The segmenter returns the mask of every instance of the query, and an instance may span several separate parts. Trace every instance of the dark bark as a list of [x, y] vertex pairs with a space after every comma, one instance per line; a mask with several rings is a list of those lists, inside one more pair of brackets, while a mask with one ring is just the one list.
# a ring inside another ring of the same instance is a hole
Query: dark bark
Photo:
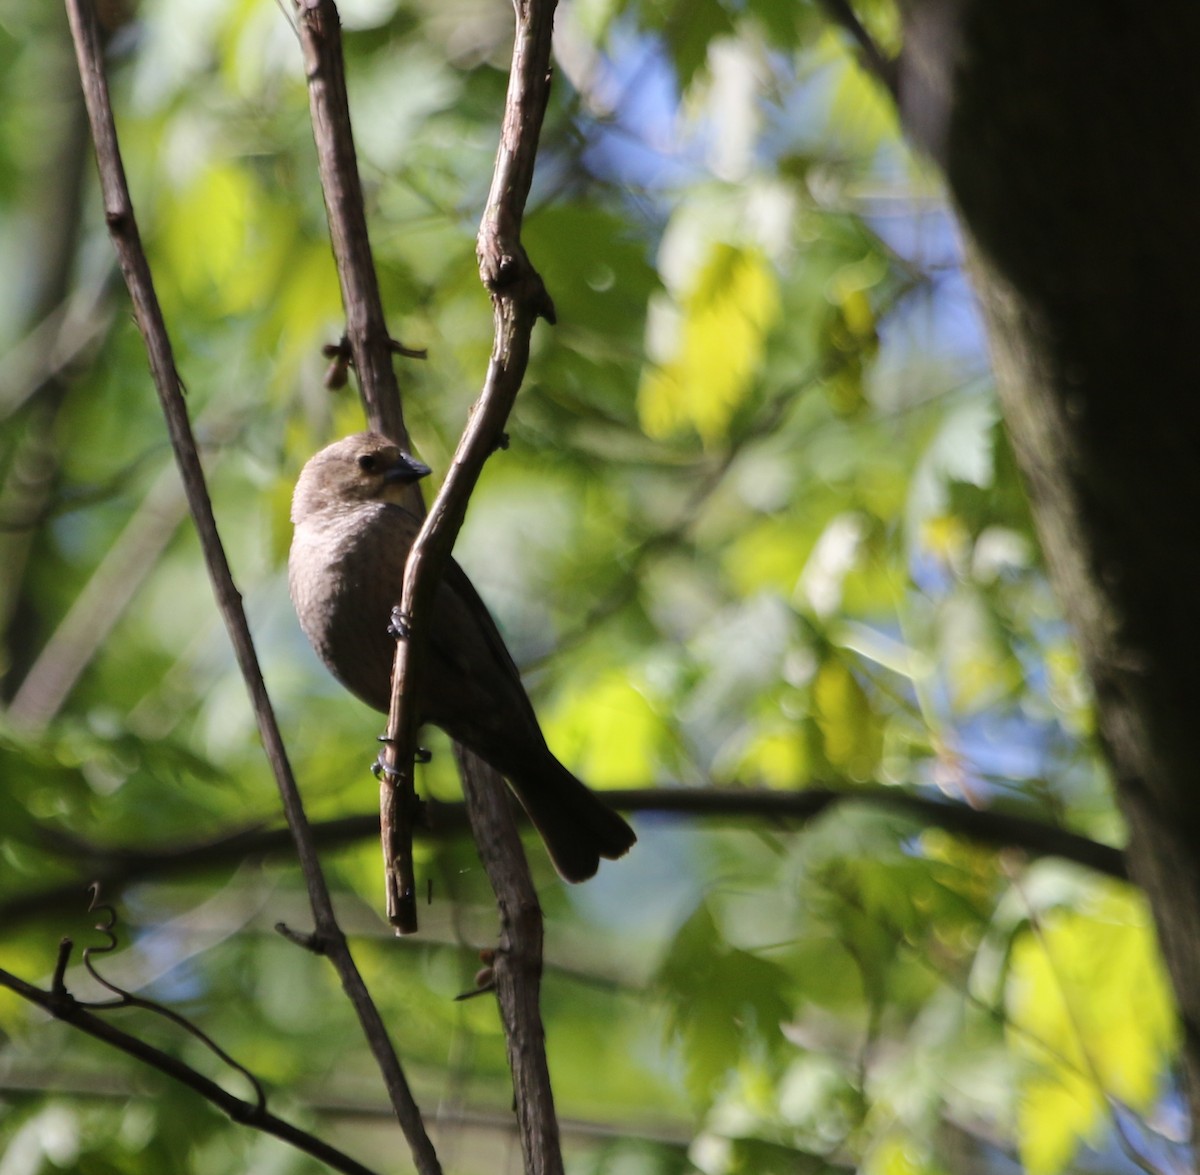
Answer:
[[[817, 785], [793, 791], [706, 786], [633, 789], [603, 792], [606, 801], [622, 812], [674, 813], [692, 820], [703, 818], [766, 824], [784, 830], [799, 827], [845, 805], [896, 812], [922, 828], [937, 828], [980, 845], [1042, 857], [1053, 856], [1121, 881], [1128, 878], [1121, 850], [1034, 818], [901, 791], [892, 786], [859, 784], [839, 790]], [[91, 882], [98, 882], [109, 896], [136, 882], [199, 874], [205, 870], [291, 853], [292, 843], [288, 829], [252, 825], [201, 841], [160, 845], [151, 851], [129, 846], [99, 844], [45, 828], [31, 846], [70, 862], [78, 873], [74, 879], [0, 899], [0, 926], [8, 927], [77, 909]], [[311, 824], [315, 844], [322, 850], [358, 843], [378, 834], [378, 814], [366, 813]], [[469, 825], [464, 803], [425, 801], [425, 824], [417, 834], [430, 839], [457, 835]], [[514, 819], [525, 819], [506, 789], [497, 791]], [[507, 904], [517, 911], [526, 905], [524, 893], [514, 894]]]
[[1094, 685], [1099, 732], [1114, 775], [1117, 800], [1129, 823], [1128, 864], [1149, 897], [1185, 1027], [1184, 1064], [1195, 1121], [1200, 1110], [1200, 793], [1195, 767], [1200, 653], [1200, 550], [1195, 519], [1200, 507], [1200, 357], [1194, 325], [1200, 239], [1195, 197], [1200, 185], [1200, 80], [1195, 47], [1200, 39], [1200, 7], [1190, 0], [1144, 4], [1129, 0], [919, 0], [912, 4], [899, 88], [906, 121], [944, 168], [962, 220], [991, 342], [1004, 415], [1027, 483], [1049, 569]]

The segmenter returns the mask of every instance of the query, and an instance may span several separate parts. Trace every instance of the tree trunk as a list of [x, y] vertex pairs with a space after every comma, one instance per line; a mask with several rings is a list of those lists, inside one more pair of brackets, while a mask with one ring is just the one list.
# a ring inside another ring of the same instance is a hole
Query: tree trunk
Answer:
[[1200, 693], [1200, 347], [1196, 311], [1200, 253], [1200, 4], [1186, 0], [912, 0], [899, 79], [901, 107], [909, 127], [943, 167], [959, 211], [990, 337], [1003, 411], [1029, 490], [1049, 569], [1094, 685], [1099, 730], [1128, 825], [1130, 870], [1149, 896], [1185, 1028], [1184, 1057], [1194, 1122], [1200, 1119]]

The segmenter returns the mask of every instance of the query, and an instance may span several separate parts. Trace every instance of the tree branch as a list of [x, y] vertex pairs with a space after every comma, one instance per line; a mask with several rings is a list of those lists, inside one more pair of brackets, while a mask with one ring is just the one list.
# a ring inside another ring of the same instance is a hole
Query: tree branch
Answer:
[[[406, 561], [400, 613], [406, 629], [396, 648], [390, 710], [382, 762], [387, 779], [397, 781], [401, 796], [410, 794], [419, 721], [416, 703], [426, 632], [422, 626], [485, 461], [503, 442], [503, 430], [527, 369], [532, 331], [539, 316], [554, 323], [554, 305], [521, 245], [520, 233], [550, 88], [552, 31], [556, 0], [515, 0], [516, 27], [504, 116], [492, 183], [477, 240], [481, 279], [493, 297], [494, 343], [486, 379], [444, 481]], [[501, 940], [496, 966], [496, 986], [505, 1032], [527, 1175], [561, 1175], [563, 1167], [539, 1005], [543, 936], [541, 914], [505, 784], [496, 771], [456, 747], [467, 805], [481, 858], [497, 898], [501, 920]], [[412, 894], [387, 855], [389, 917], [403, 930]], [[392, 847], [385, 833], [385, 854]]]
[[372, 1175], [371, 1170], [322, 1140], [271, 1113], [264, 1105], [244, 1100], [227, 1092], [218, 1084], [175, 1057], [114, 1026], [82, 1005], [67, 992], [46, 991], [28, 983], [4, 969], [0, 969], [0, 986], [7, 988], [22, 998], [41, 1007], [52, 1016], [125, 1053], [192, 1089], [225, 1113], [235, 1122], [274, 1136], [348, 1175]]
[[540, 986], [543, 963], [543, 920], [537, 894], [519, 836], [506, 786], [494, 770], [471, 753], [455, 747], [466, 798], [466, 810], [479, 853], [497, 899], [500, 916], [500, 936], [494, 964], [495, 989], [506, 1039], [507, 1054], [513, 1082], [514, 1102], [527, 1175], [561, 1175], [563, 1168], [559, 1132], [544, 1042], [544, 1029], [540, 1011]]
[[[654, 788], [605, 791], [605, 800], [624, 813], [656, 812], [698, 817], [803, 824], [839, 806], [853, 805], [894, 811], [923, 827], [940, 829], [973, 842], [999, 849], [1015, 849], [1037, 857], [1056, 857], [1118, 880], [1129, 880], [1122, 850], [1036, 819], [991, 809], [976, 809], [960, 803], [880, 785], [861, 785], [850, 788], [811, 787], [796, 791], [764, 790], [749, 788]], [[0, 925], [8, 927], [76, 902], [90, 881], [100, 880], [110, 892], [135, 881], [193, 873], [201, 869], [235, 864], [248, 857], [288, 853], [291, 843], [287, 830], [253, 826], [202, 842], [171, 846], [151, 852], [124, 846], [100, 846], [55, 832], [46, 834], [41, 848], [67, 856], [81, 868], [76, 880], [0, 901]], [[320, 847], [336, 847], [357, 843], [378, 834], [378, 814], [367, 813], [314, 824], [310, 831]], [[427, 802], [427, 820], [420, 833], [432, 839], [458, 835], [470, 826], [465, 805], [460, 803]]]
[[[390, 339], [372, 256], [351, 125], [338, 12], [334, 0], [295, 0], [300, 19], [299, 30], [304, 52], [312, 122], [331, 237], [346, 316], [345, 345], [349, 347], [369, 425], [408, 449], [412, 446], [405, 425], [393, 360], [397, 351], [407, 351]], [[388, 918], [401, 934], [417, 930], [415, 887], [412, 875], [411, 836], [418, 809], [411, 765], [406, 773], [397, 772], [385, 752], [380, 777], [380, 821]], [[409, 508], [419, 517], [425, 516], [424, 502], [418, 485], [409, 489]]]
[[247, 687], [266, 754], [271, 764], [307, 885], [317, 931], [351, 1001], [382, 1074], [400, 1124], [421, 1175], [440, 1173], [440, 1166], [383, 1021], [366, 988], [338, 924], [279, 728], [264, 684], [240, 596], [234, 584], [212, 510], [168, 336], [140, 238], [123, 168], [103, 64], [102, 47], [94, 10], [88, 0], [66, 0], [98, 163], [106, 219], [133, 305], [136, 320], [146, 343], [153, 377], [216, 598]]
[[187, 515], [186, 501], [174, 470], [167, 466], [153, 482], [143, 501], [114, 541], [29, 670], [13, 698], [7, 714], [11, 722], [27, 731], [43, 729], [59, 710], [86, 666], [113, 630]]
[[346, 335], [370, 427], [409, 449], [409, 442], [393, 361], [397, 348], [389, 335], [368, 234], [363, 195], [358, 171], [345, 79], [340, 20], [335, 0], [295, 0], [320, 177], [346, 317]]
[[[507, 99], [492, 184], [477, 241], [481, 279], [492, 294], [495, 332], [493, 350], [483, 389], [471, 413], [445, 479], [409, 555], [405, 569], [401, 613], [407, 628], [407, 637], [397, 642], [392, 696], [383, 761], [386, 773], [403, 789], [410, 788], [418, 725], [415, 705], [426, 634], [422, 625], [466, 511], [469, 499], [487, 459], [503, 442], [503, 430], [527, 368], [532, 330], [539, 316], [554, 322], [553, 304], [521, 245], [520, 232], [549, 91], [551, 40], [555, 0], [530, 0], [516, 5], [517, 24]], [[398, 876], [388, 879], [389, 918], [399, 911], [406, 915], [411, 894], [405, 895]], [[521, 902], [514, 894], [514, 909]]]

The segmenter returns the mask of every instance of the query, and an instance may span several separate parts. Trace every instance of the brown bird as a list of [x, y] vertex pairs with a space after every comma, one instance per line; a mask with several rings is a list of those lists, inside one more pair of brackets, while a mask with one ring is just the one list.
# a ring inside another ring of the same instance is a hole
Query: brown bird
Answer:
[[[399, 603], [405, 564], [421, 523], [403, 504], [405, 487], [429, 473], [428, 468], [383, 436], [368, 432], [347, 437], [321, 450], [303, 467], [291, 504], [294, 533], [289, 560], [289, 587], [304, 634], [335, 677], [362, 701], [385, 713], [389, 710], [395, 641], [389, 634], [392, 610]], [[451, 559], [433, 599], [419, 716], [477, 754], [507, 778], [542, 837], [558, 871], [567, 881], [582, 881], [596, 874], [600, 857], [614, 859], [624, 855], [636, 840], [633, 830], [557, 760], [546, 744], [516, 666], [482, 600], [461, 568]]]

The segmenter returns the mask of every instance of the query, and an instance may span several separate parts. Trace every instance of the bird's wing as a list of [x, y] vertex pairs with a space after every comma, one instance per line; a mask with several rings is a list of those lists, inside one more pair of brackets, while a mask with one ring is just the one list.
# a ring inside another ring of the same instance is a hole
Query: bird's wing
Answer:
[[523, 685], [520, 672], [508, 649], [490, 612], [467, 575], [456, 561], [449, 559], [443, 578], [443, 585], [466, 610], [487, 646], [493, 665], [501, 669], [510, 678], [514, 693], [519, 693], [529, 717], [536, 723], [536, 717]]
[[[428, 646], [434, 663], [425, 691], [426, 719], [484, 753], [483, 743], [499, 745], [516, 737], [515, 729], [522, 729], [525, 738], [541, 743], [540, 728], [517, 667], [487, 607], [462, 568], [450, 558], [436, 593]], [[392, 504], [390, 509], [405, 515], [402, 529], [406, 532], [418, 520], [402, 507]], [[473, 730], [475, 739], [462, 736]]]

